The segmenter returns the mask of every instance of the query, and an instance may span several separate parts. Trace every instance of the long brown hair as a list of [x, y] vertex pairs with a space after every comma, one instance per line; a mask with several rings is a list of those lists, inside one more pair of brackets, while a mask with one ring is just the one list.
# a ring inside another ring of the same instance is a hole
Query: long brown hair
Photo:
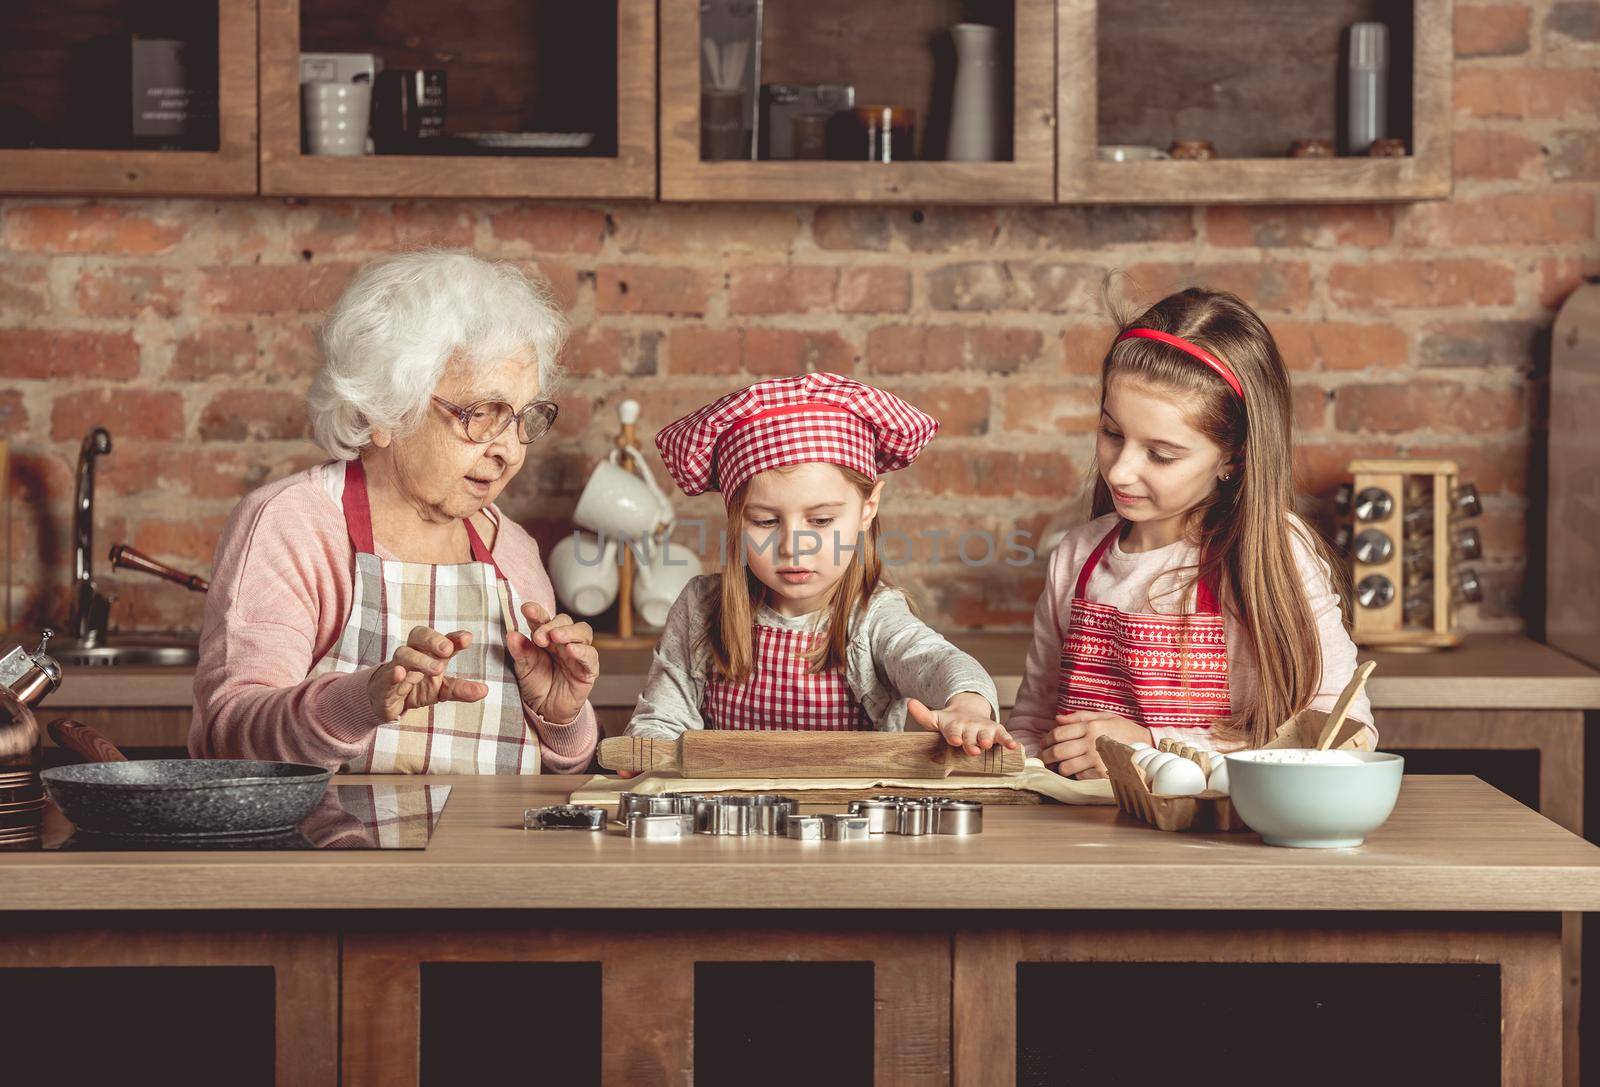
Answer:
[[[1259, 746], [1272, 739], [1278, 726], [1309, 703], [1321, 685], [1321, 649], [1304, 582], [1297, 568], [1290, 533], [1295, 533], [1332, 569], [1348, 624], [1347, 579], [1318, 534], [1291, 520], [1294, 494], [1292, 460], [1292, 403], [1289, 377], [1275, 340], [1257, 313], [1229, 292], [1193, 288], [1169, 295], [1120, 328], [1147, 328], [1176, 335], [1220, 357], [1232, 370], [1243, 387], [1243, 402], [1221, 377], [1177, 349], [1145, 338], [1115, 342], [1102, 363], [1102, 401], [1113, 377], [1130, 378], [1150, 386], [1184, 405], [1190, 424], [1226, 452], [1229, 477], [1185, 517], [1184, 533], [1201, 551], [1194, 578], [1210, 581], [1254, 653], [1260, 690], [1254, 705], [1240, 707], [1216, 729], [1220, 739]], [[1109, 487], [1096, 471], [1092, 510], [1096, 517], [1114, 510]]]
[[[706, 635], [715, 669], [728, 682], [741, 682], [753, 672], [754, 656], [752, 630], [754, 610], [764, 600], [766, 588], [749, 569], [745, 556], [743, 521], [749, 487], [748, 482], [727, 498], [728, 520], [720, 596], [713, 599]], [[875, 517], [856, 542], [850, 561], [833, 589], [829, 603], [828, 637], [812, 648], [807, 657], [810, 671], [815, 674], [845, 667], [850, 634], [854, 621], [880, 585], [886, 582], [878, 547], [880, 517]], [[876, 481], [843, 465], [835, 466], [866, 500], [872, 493]]]

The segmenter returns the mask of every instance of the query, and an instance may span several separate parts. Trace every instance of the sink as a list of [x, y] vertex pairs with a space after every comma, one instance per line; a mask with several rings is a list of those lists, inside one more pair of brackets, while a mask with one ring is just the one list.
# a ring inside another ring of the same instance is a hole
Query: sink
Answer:
[[127, 632], [112, 635], [107, 644], [90, 648], [71, 645], [50, 646], [50, 654], [64, 667], [194, 667], [198, 658], [197, 636], [192, 634]]

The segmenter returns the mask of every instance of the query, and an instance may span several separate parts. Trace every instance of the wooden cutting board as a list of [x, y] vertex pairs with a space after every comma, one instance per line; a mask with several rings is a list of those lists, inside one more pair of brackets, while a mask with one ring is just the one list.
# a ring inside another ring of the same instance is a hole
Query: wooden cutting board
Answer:
[[837, 778], [891, 776], [937, 779], [954, 774], [1011, 775], [1023, 773], [1025, 758], [1023, 752], [997, 747], [973, 757], [951, 746], [939, 733], [853, 732], [756, 732], [690, 730], [675, 740], [633, 736], [614, 737], [600, 741], [599, 765], [614, 771], [668, 770], [699, 778]]

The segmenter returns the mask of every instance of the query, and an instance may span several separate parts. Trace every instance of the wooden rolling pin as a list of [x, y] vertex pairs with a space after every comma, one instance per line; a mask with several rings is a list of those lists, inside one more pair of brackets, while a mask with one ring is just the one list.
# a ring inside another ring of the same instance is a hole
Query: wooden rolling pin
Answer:
[[799, 732], [688, 731], [677, 740], [629, 736], [603, 739], [599, 746], [599, 763], [607, 769], [639, 772], [652, 770], [679, 771], [689, 777], [740, 778], [784, 777], [799, 778], [835, 778], [889, 776], [916, 778], [941, 778], [954, 774], [1013, 775], [1023, 772], [1025, 754], [996, 746], [976, 757], [950, 746], [938, 733], [859, 732]]

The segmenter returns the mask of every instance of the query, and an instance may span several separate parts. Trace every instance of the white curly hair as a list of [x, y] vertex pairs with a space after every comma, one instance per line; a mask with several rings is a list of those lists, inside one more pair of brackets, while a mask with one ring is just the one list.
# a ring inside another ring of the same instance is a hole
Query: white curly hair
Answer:
[[466, 251], [424, 250], [374, 260], [358, 272], [327, 316], [320, 335], [324, 361], [306, 396], [315, 442], [336, 459], [352, 461], [369, 442], [375, 428], [403, 435], [421, 422], [435, 388], [451, 361], [488, 365], [525, 352], [537, 368], [541, 397], [551, 397], [558, 374], [558, 356], [569, 328], [545, 281], [531, 278], [513, 264], [483, 260]]

